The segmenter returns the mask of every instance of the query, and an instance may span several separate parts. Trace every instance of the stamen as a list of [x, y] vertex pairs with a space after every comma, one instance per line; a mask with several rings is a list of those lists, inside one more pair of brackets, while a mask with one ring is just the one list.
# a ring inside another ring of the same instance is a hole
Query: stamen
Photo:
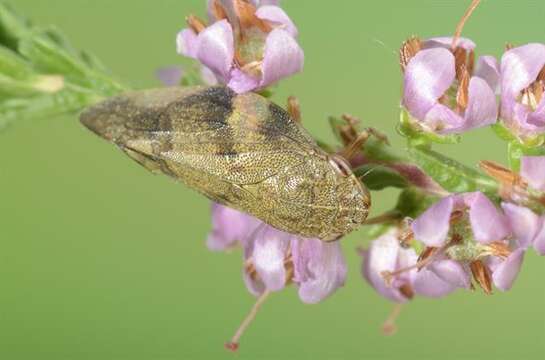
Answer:
[[[381, 276], [383, 277], [386, 284], [390, 285], [395, 277], [404, 273], [410, 271], [414, 269], [420, 270], [428, 265], [434, 261], [439, 255], [443, 253], [448, 246], [450, 246], [450, 242], [446, 242], [443, 246], [434, 249], [431, 254], [426, 256], [422, 259], [419, 258], [416, 263], [410, 266], [405, 267], [392, 272], [390, 271], [385, 271], [381, 272]], [[426, 252], [426, 250], [423, 251]]]
[[217, 21], [229, 18], [228, 17], [226, 12], [222, 5], [220, 4], [218, 0], [214, 0], [212, 6], [212, 12]]
[[403, 307], [403, 304], [395, 304], [391, 312], [386, 320], [382, 326], [382, 333], [387, 336], [391, 336], [395, 334], [397, 332], [398, 328], [396, 324], [396, 321], [400, 314]]
[[508, 257], [511, 253], [509, 246], [504, 243], [500, 242], [495, 242], [488, 244], [487, 247], [490, 253], [490, 255], [496, 256], [504, 259]]
[[205, 22], [194, 15], [189, 15], [186, 19], [186, 21], [188, 25], [194, 32], [198, 34], [203, 31], [206, 27], [206, 26]]
[[401, 68], [403, 72], [404, 72], [407, 65], [410, 61], [421, 49], [421, 41], [418, 37], [414, 36], [403, 42], [403, 43], [399, 51], [399, 59]]
[[243, 321], [229, 342], [225, 344], [225, 348], [229, 350], [234, 352], [238, 350], [239, 346], [239, 342], [241, 337], [245, 331], [255, 318], [260, 308], [266, 300], [271, 293], [269, 290], [265, 290], [256, 301], [249, 313]]
[[517, 186], [524, 187], [526, 186], [523, 179], [518, 174], [498, 163], [491, 161], [485, 160], [479, 161], [479, 166], [483, 171], [503, 185], [512, 187]]
[[346, 126], [339, 127], [339, 133], [342, 139], [344, 145], [346, 146], [352, 143], [358, 136], [359, 131], [358, 130], [358, 124], [360, 123], [360, 119], [355, 116], [348, 114], [344, 114], [340, 117], [346, 122]]
[[360, 133], [355, 140], [341, 151], [339, 154], [341, 156], [348, 161], [354, 157], [361, 149], [362, 145], [367, 141], [370, 135], [367, 131], [363, 131], [365, 132]]
[[290, 115], [297, 123], [301, 123], [301, 113], [300, 104], [298, 98], [294, 96], [289, 96], [287, 102], [287, 110]]
[[255, 14], [257, 9], [253, 4], [247, 1], [241, 0], [234, 0], [233, 3], [234, 9], [239, 21], [240, 26], [242, 30], [247, 29], [253, 27], [257, 27], [264, 32], [268, 33], [273, 29], [269, 24], [262, 20], [258, 18]]
[[470, 74], [467, 69], [465, 65], [463, 65], [460, 70], [460, 76], [458, 89], [456, 99], [457, 109], [460, 114], [467, 108], [468, 104], [469, 92], [469, 88]]
[[477, 260], [470, 263], [470, 268], [474, 278], [483, 290], [487, 295], [492, 295], [492, 284], [490, 270], [481, 260]]
[[465, 69], [466, 71], [467, 63], [467, 58], [468, 60], [467, 52], [464, 48], [460, 47], [456, 47], [452, 52], [455, 58], [455, 69], [456, 79], [461, 82], [464, 71]]
[[461, 36], [462, 31], [467, 21], [478, 6], [480, 2], [480, 0], [472, 0], [472, 1], [465, 13], [459, 22], [456, 28], [454, 36], [452, 42], [451, 47], [453, 50], [457, 47], [458, 41]]

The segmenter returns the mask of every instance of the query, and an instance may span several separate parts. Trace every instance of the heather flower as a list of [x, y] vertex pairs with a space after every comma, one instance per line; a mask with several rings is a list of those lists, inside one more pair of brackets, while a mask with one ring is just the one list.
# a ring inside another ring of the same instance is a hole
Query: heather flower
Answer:
[[306, 303], [316, 303], [323, 300], [344, 284], [347, 270], [339, 242], [327, 243], [317, 239], [308, 239], [277, 230], [263, 223], [251, 236], [245, 247], [245, 259], [244, 280], [250, 292], [257, 296], [267, 291], [279, 291], [291, 282], [297, 285], [300, 299]]
[[536, 214], [531, 210], [525, 207], [509, 203], [503, 203], [502, 207], [506, 215], [513, 233], [517, 248], [526, 249], [532, 246], [541, 255], [545, 255], [545, 216], [540, 216]]
[[362, 267], [362, 274], [364, 278], [379, 294], [392, 301], [402, 303], [409, 301], [416, 295], [436, 298], [444, 296], [456, 290], [457, 286], [442, 279], [433, 272], [426, 268], [417, 268], [418, 256], [414, 249], [401, 247], [397, 229], [393, 229], [371, 242], [369, 248], [360, 252], [363, 258]]
[[497, 86], [499, 73], [497, 63], [493, 57], [487, 56], [479, 58], [477, 65], [477, 71], [473, 71], [474, 67], [474, 51], [475, 45], [470, 39], [458, 38], [455, 49], [451, 47], [453, 39], [448, 37], [434, 38], [423, 41], [413, 38], [404, 43], [401, 52], [401, 64], [404, 71], [404, 88], [402, 104], [410, 116], [409, 121], [411, 126], [421, 131], [440, 134], [454, 134], [495, 123], [497, 119], [497, 107], [495, 91]]
[[198, 60], [213, 72], [218, 81], [227, 85], [239, 93], [262, 89], [302, 70], [304, 59], [304, 55], [296, 40], [298, 34], [297, 29], [285, 12], [272, 1], [248, 2], [241, 0], [215, 0], [209, 2], [208, 11], [211, 23], [207, 26], [201, 21], [192, 16], [188, 18], [189, 28], [182, 30], [177, 36], [177, 47], [178, 53]]
[[222, 251], [234, 247], [239, 243], [244, 245], [248, 240], [251, 235], [263, 222], [249, 215], [228, 207], [213, 202], [211, 208], [212, 218], [212, 230], [208, 236], [207, 241], [207, 245], [210, 250], [217, 251]]
[[[431, 207], [412, 223], [412, 228], [415, 239], [421, 241], [436, 253], [445, 257], [451, 264], [446, 268], [441, 263], [432, 261], [428, 268], [442, 279], [456, 285], [466, 287], [468, 284], [461, 272], [471, 273], [473, 277], [486, 292], [490, 294], [492, 284], [502, 291], [510, 289], [520, 269], [523, 259], [525, 250], [520, 242], [527, 241], [522, 239], [517, 243], [511, 243], [513, 222], [504, 214], [482, 193], [477, 192], [458, 195], [453, 195], [443, 199]], [[459, 269], [453, 273], [452, 269], [457, 261]]]
[[503, 123], [508, 129], [522, 141], [530, 141], [545, 132], [545, 101], [543, 95], [545, 83], [545, 44], [533, 43], [510, 49], [503, 54], [501, 61], [501, 105], [500, 116]]

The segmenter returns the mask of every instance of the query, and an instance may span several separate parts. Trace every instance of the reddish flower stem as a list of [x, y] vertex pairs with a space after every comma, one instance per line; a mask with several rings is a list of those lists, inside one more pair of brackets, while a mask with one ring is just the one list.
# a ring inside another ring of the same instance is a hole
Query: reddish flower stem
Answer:
[[454, 50], [457, 46], [458, 41], [461, 36], [462, 31], [467, 21], [471, 16], [480, 3], [480, 0], [473, 0], [466, 11], [461, 19], [458, 24], [455, 31], [451, 46], [452, 50]]
[[239, 346], [239, 341], [245, 331], [255, 318], [260, 308], [266, 300], [271, 293], [269, 290], [265, 290], [258, 298], [248, 314], [243, 321], [229, 342], [225, 344], [226, 349], [233, 351], [237, 351]]

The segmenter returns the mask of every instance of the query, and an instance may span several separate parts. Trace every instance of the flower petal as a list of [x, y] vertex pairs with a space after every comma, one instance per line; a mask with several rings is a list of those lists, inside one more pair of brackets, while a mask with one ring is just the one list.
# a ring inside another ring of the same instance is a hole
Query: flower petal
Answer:
[[517, 277], [521, 267], [524, 258], [525, 250], [523, 249], [517, 249], [504, 261], [501, 264], [500, 263], [492, 274], [492, 280], [494, 284], [499, 290], [504, 291], [508, 291], [512, 286]]
[[436, 103], [426, 114], [424, 120], [425, 123], [430, 130], [442, 134], [447, 134], [460, 132], [465, 126], [465, 119], [456, 113], [448, 107], [440, 103]]
[[418, 272], [416, 276], [413, 284], [413, 288], [416, 294], [428, 297], [439, 298], [447, 295], [457, 289], [457, 286], [451, 284], [443, 280], [439, 277], [432, 271], [424, 268]]
[[482, 56], [479, 57], [474, 75], [479, 77], [485, 80], [490, 87], [495, 93], [498, 91], [500, 79], [500, 67], [497, 59], [493, 56]]
[[412, 223], [412, 229], [417, 240], [421, 241], [427, 245], [437, 247], [441, 246], [445, 243], [450, 226], [450, 219], [454, 206], [454, 199], [452, 195], [441, 200], [429, 208]]
[[516, 97], [520, 91], [528, 87], [531, 83], [535, 81], [539, 73], [545, 65], [545, 45], [536, 43], [529, 44], [514, 48], [504, 53], [501, 60], [501, 80], [502, 96]]
[[224, 79], [227, 79], [234, 59], [234, 46], [233, 31], [231, 26], [227, 20], [221, 20], [208, 27], [198, 35], [198, 42], [196, 52], [196, 57], [201, 63], [209, 68], [217, 75]]
[[182, 67], [172, 66], [170, 67], [161, 68], [156, 71], [156, 77], [166, 86], [173, 86], [180, 85], [180, 83], [184, 73]]
[[535, 250], [541, 255], [545, 255], [545, 218], [543, 217], [541, 218], [542, 224], [538, 233], [535, 238], [534, 241], [533, 245]]
[[450, 51], [442, 48], [436, 48], [419, 51], [409, 62], [406, 68], [404, 78], [404, 86], [403, 103], [412, 116], [418, 119], [423, 120], [427, 113], [437, 102], [438, 98], [442, 96], [451, 85], [455, 77], [454, 57]]
[[258, 8], [255, 14], [259, 19], [268, 21], [278, 26], [280, 26], [290, 34], [294, 38], [298, 36], [298, 31], [296, 26], [282, 8], [277, 6], [267, 5], [263, 5]]
[[427, 267], [431, 271], [441, 279], [456, 287], [461, 288], [469, 289], [471, 286], [471, 280], [469, 274], [459, 262], [449, 259], [445, 259], [441, 260], [435, 261]]
[[238, 240], [244, 245], [248, 238], [257, 228], [262, 222], [255, 218], [239, 211], [216, 203], [212, 203], [211, 211], [212, 213], [212, 230], [207, 239], [207, 245], [210, 250], [217, 251], [222, 251], [234, 246]]
[[231, 71], [230, 79], [228, 85], [235, 92], [240, 94], [248, 92], [256, 89], [259, 85], [259, 80], [245, 73], [237, 68], [236, 68]]
[[299, 283], [299, 296], [304, 303], [316, 303], [321, 301], [330, 295], [338, 288], [343, 285], [346, 278], [347, 268], [341, 249], [339, 242], [326, 243], [317, 239], [300, 239], [292, 242], [292, 254], [294, 265], [294, 282]]
[[285, 261], [292, 237], [292, 235], [278, 230], [270, 226], [266, 225], [261, 227], [253, 234], [252, 238], [253, 246], [251, 254], [251, 260], [260, 279], [268, 290], [273, 291], [281, 290], [286, 285], [286, 276]]
[[531, 246], [537, 234], [543, 225], [542, 220], [538, 215], [528, 208], [509, 203], [502, 203], [502, 207], [505, 213], [511, 229], [515, 237], [518, 246], [524, 248]]
[[396, 270], [398, 266], [398, 259], [400, 251], [412, 252], [415, 263], [417, 257], [413, 249], [401, 249], [398, 241], [396, 237], [396, 231], [392, 230], [371, 242], [369, 249], [362, 252], [363, 259], [362, 266], [362, 275], [373, 288], [381, 295], [395, 302], [405, 302], [409, 299], [396, 288], [387, 284], [382, 274], [386, 271], [392, 272]]
[[465, 119], [463, 130], [467, 130], [487, 126], [496, 123], [498, 116], [498, 108], [496, 100], [496, 96], [493, 90], [484, 79], [477, 77], [473, 77], [470, 79], [468, 96], [469, 101], [464, 115]]
[[545, 156], [523, 156], [521, 160], [521, 167], [520, 174], [529, 184], [533, 188], [541, 191], [545, 191]]
[[[438, 37], [430, 38], [424, 41], [422, 45], [424, 49], [435, 48], [440, 48], [451, 49], [453, 37], [447, 36], [449, 37]], [[466, 50], [473, 50], [477, 45], [471, 40], [466, 38], [460, 37], [457, 41], [457, 47], [460, 47]]]
[[279, 4], [279, 0], [251, 0], [252, 3], [257, 7], [268, 5], [273, 5], [278, 6]]
[[196, 52], [198, 44], [197, 35], [193, 30], [189, 29], [184, 29], [179, 32], [176, 39], [177, 49], [178, 54], [193, 58], [196, 58]]
[[262, 79], [259, 86], [262, 88], [274, 83], [281, 79], [299, 72], [303, 69], [304, 61], [304, 53], [297, 42], [287, 31], [280, 29], [274, 29], [269, 34], [266, 39], [264, 52], [264, 56], [262, 68]]
[[207, 67], [203, 65], [200, 70], [201, 78], [203, 81], [205, 85], [213, 86], [218, 84], [218, 81], [214, 73]]
[[483, 194], [478, 192], [465, 195], [465, 200], [469, 208], [469, 218], [474, 238], [479, 242], [484, 244], [505, 239], [510, 233], [510, 231], [507, 220], [490, 200]]

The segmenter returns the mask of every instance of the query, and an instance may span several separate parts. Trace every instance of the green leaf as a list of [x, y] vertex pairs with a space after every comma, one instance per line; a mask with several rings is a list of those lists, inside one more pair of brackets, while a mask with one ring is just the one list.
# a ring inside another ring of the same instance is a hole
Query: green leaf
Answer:
[[383, 165], [367, 164], [360, 167], [354, 171], [355, 176], [361, 179], [368, 189], [377, 191], [382, 190], [388, 187], [401, 188], [405, 188], [408, 184], [405, 178], [395, 171]]
[[30, 22], [18, 16], [5, 5], [0, 4], [0, 123], [5, 124], [11, 121], [30, 117], [47, 116], [77, 111], [103, 98], [115, 95], [128, 89], [111, 77], [103, 65], [90, 53], [77, 51], [61, 32], [54, 27], [40, 28], [32, 26]]
[[498, 184], [491, 178], [450, 158], [429, 149], [417, 148], [411, 148], [408, 152], [410, 158], [428, 174], [433, 179], [447, 191], [456, 193], [478, 191], [482, 191], [486, 193], [493, 194], [497, 193], [498, 188]]
[[417, 217], [438, 200], [438, 197], [429, 195], [429, 194], [414, 187], [409, 187], [401, 192], [398, 198], [397, 204], [395, 208], [403, 217], [409, 217], [413, 219]]
[[28, 78], [35, 74], [32, 69], [31, 64], [24, 59], [16, 53], [10, 49], [6, 47], [0, 46], [0, 74], [10, 77], [14, 79], [23, 79]]
[[15, 14], [6, 4], [0, 3], [0, 44], [1, 44], [13, 50], [17, 50], [19, 40], [27, 34], [31, 26], [29, 21]]

